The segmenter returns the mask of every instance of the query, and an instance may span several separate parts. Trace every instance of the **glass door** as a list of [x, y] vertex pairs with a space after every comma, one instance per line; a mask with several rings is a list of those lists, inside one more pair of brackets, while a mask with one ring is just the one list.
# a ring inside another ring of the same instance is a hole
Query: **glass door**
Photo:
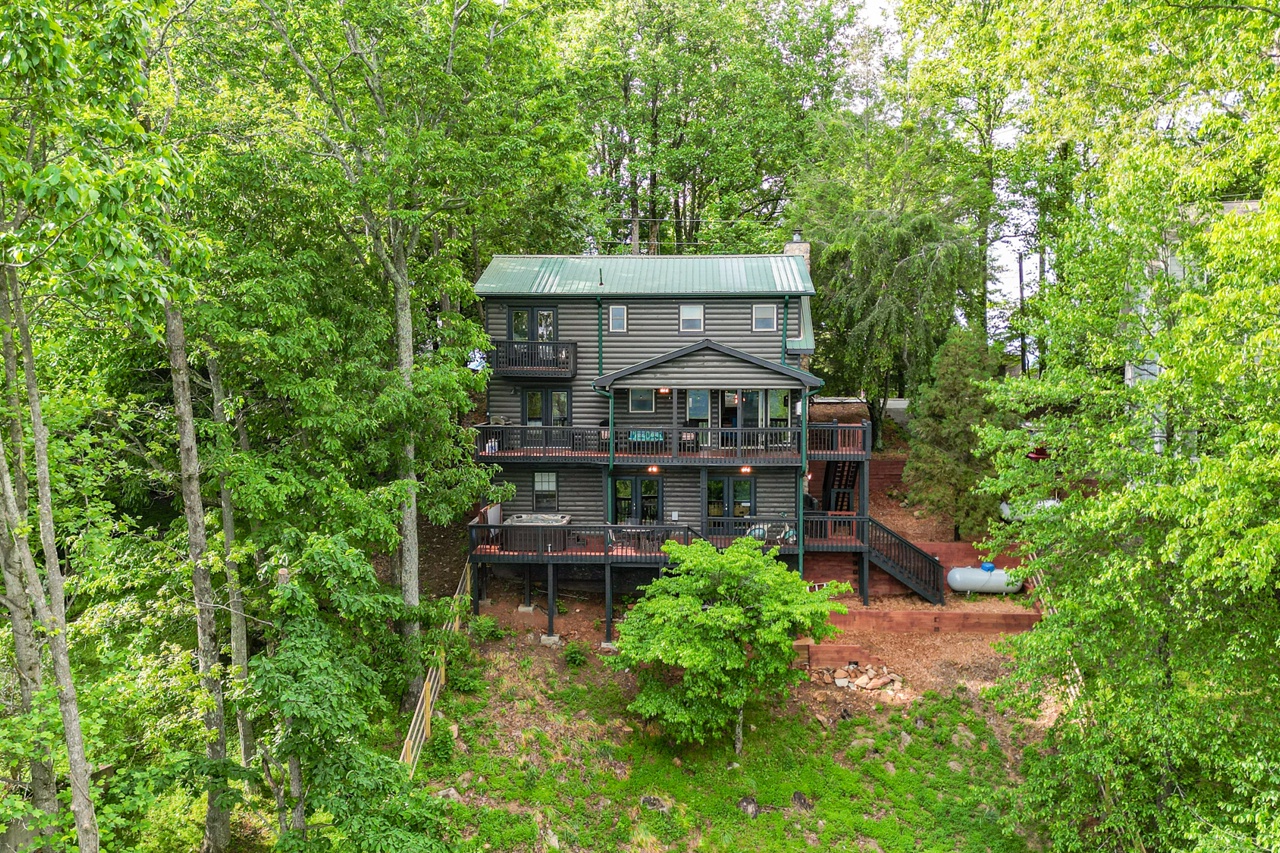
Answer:
[[761, 428], [767, 426], [764, 392], [759, 390], [745, 390], [741, 392], [740, 417], [740, 424], [745, 431], [743, 435], [743, 447], [762, 447], [764, 434]]
[[663, 520], [661, 479], [656, 477], [620, 477], [613, 480], [614, 523], [622, 525], [660, 525]]
[[526, 389], [524, 393], [525, 417], [525, 425], [530, 426], [550, 427], [545, 430], [526, 430], [531, 446], [562, 447], [569, 447], [570, 403], [569, 391], [564, 389]]
[[752, 523], [750, 519], [754, 514], [754, 483], [751, 478], [739, 477], [714, 477], [707, 480], [706, 514], [708, 535], [715, 537], [736, 538], [745, 535]]

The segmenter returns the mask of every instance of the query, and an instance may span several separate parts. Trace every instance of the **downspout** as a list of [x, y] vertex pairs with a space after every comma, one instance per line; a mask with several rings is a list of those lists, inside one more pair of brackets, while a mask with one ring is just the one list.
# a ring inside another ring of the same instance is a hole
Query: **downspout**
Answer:
[[798, 570], [800, 577], [804, 579], [804, 498], [807, 493], [808, 458], [807, 453], [807, 431], [809, 398], [814, 395], [820, 390], [820, 386], [804, 392], [802, 399], [802, 428], [800, 440], [801, 460], [802, 464], [801, 473], [801, 493], [798, 511], [798, 528], [797, 532], [798, 556]]
[[787, 352], [788, 321], [789, 317], [789, 295], [784, 295], [784, 307], [782, 327], [781, 354], [781, 363], [786, 364]]
[[[615, 400], [612, 387], [607, 392], [599, 389], [593, 381], [591, 390], [609, 398], [608, 440], [609, 446], [608, 480], [611, 481], [614, 468], [614, 448], [613, 433], [615, 412], [614, 407]], [[598, 378], [603, 375], [603, 316], [602, 297], [597, 296], [597, 366]], [[613, 516], [613, 502], [607, 493], [603, 497], [606, 507], [606, 522], [610, 524], [615, 523]]]

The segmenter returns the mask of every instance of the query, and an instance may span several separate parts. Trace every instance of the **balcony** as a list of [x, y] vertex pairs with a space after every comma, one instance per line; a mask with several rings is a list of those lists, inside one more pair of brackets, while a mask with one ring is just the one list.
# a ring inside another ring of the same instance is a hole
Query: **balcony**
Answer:
[[[742, 537], [754, 538], [765, 548], [778, 547], [783, 554], [796, 554], [799, 549], [796, 518], [752, 516], [740, 518], [706, 518], [697, 526], [666, 525], [552, 524], [482, 524], [476, 521], [469, 525], [471, 557], [478, 562], [635, 563], [665, 563], [667, 558], [661, 547], [670, 539], [686, 545], [698, 538], [705, 538], [721, 549]], [[805, 516], [805, 551], [866, 551], [867, 518], [847, 514], [815, 514]]]
[[[561, 459], [608, 463], [611, 449], [616, 464], [760, 464], [801, 465], [799, 427], [741, 428], [672, 427], [668, 424], [610, 429], [606, 427], [569, 427], [485, 425], [478, 426], [477, 458], [484, 461]], [[869, 426], [863, 425], [818, 424], [809, 426], [808, 455], [812, 460], [863, 460], [869, 458]]]
[[546, 341], [498, 340], [493, 342], [494, 348], [490, 353], [490, 364], [497, 375], [510, 378], [543, 378], [562, 379], [573, 378], [577, 371], [577, 342]]
[[831, 461], [848, 460], [861, 460], [870, 459], [870, 424], [810, 423], [808, 431], [808, 442], [807, 451], [810, 459]]
[[616, 464], [657, 464], [724, 465], [761, 464], [799, 465], [801, 461], [799, 442], [801, 429], [788, 427], [733, 429], [651, 426], [615, 428], [601, 427], [567, 427], [482, 425], [478, 427], [477, 458], [482, 461], [561, 459], [608, 463], [611, 451]]

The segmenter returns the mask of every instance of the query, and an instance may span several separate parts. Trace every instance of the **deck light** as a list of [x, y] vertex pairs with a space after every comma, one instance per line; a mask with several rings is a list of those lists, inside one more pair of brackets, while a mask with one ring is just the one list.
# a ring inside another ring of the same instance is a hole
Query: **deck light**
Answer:
[[750, 474], [752, 470], [750, 465], [745, 465], [740, 468], [741, 473], [746, 474]]
[[647, 467], [647, 472], [651, 474], [656, 474], [660, 472], [659, 466], [652, 465]]
[[670, 393], [671, 389], [666, 387], [662, 387], [658, 389], [658, 394], [665, 395]]

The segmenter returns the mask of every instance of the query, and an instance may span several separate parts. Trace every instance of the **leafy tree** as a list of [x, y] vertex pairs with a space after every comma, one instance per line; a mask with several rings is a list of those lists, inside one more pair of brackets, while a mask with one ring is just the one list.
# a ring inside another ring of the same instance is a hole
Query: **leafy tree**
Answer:
[[611, 666], [634, 669], [640, 688], [629, 709], [647, 718], [656, 719], [679, 741], [703, 743], [734, 728], [735, 752], [741, 752], [743, 707], [750, 699], [783, 695], [804, 676], [794, 666], [794, 640], [805, 635], [819, 642], [837, 630], [827, 622], [830, 613], [846, 611], [833, 597], [852, 591], [847, 584], [833, 584], [813, 593], [801, 577], [776, 559], [776, 551], [763, 553], [758, 541], [743, 537], [722, 552], [703, 539], [686, 546], [672, 541], [663, 546], [672, 563], [645, 591], [644, 598], [629, 612]]
[[[1041, 823], [1057, 850], [1271, 850], [1280, 840], [1280, 809], [1275, 798], [1280, 712], [1275, 701], [1275, 637], [1280, 635], [1277, 439], [1280, 272], [1275, 261], [1278, 91], [1273, 60], [1276, 12], [1260, 6], [1192, 2], [1184, 4], [1011, 3], [1004, 31], [1022, 83], [1033, 96], [1028, 125], [1040, 139], [1070, 139], [1089, 164], [1051, 234], [1055, 281], [1036, 298], [1048, 346], [1042, 378], [1003, 383], [998, 396], [1035, 430], [991, 430], [985, 438], [998, 453], [993, 492], [1008, 494], [1020, 518], [999, 534], [1000, 541], [1022, 542], [1057, 611], [1012, 643], [1017, 670], [1005, 694], [1030, 715], [1050, 699], [1063, 703], [1044, 744], [1031, 752], [1023, 794], [1027, 820]], [[1242, 187], [1259, 196], [1253, 205], [1223, 207]], [[1037, 444], [1051, 456], [1039, 464], [1024, 457]]]
[[989, 460], [980, 455], [978, 430], [983, 427], [1005, 425], [1007, 420], [988, 395], [986, 384], [995, 377], [999, 366], [997, 356], [979, 332], [954, 326], [935, 358], [932, 384], [921, 386], [912, 400], [913, 417], [910, 423], [911, 453], [904, 475], [913, 499], [953, 518], [957, 537], [980, 538], [986, 533], [989, 522], [997, 516], [999, 497], [975, 490], [983, 479], [995, 471]]
[[959, 283], [972, 273], [972, 243], [962, 231], [929, 213], [909, 212], [901, 214], [874, 213], [849, 224], [849, 242], [831, 245], [824, 252], [814, 275], [819, 294], [816, 312], [819, 346], [814, 368], [836, 389], [867, 394], [875, 442], [878, 447], [888, 399], [898, 387], [911, 388], [924, 380], [938, 343], [951, 323]]
[[580, 83], [582, 121], [589, 135], [604, 251], [661, 252], [776, 250], [778, 219], [789, 196], [794, 170], [803, 161], [815, 118], [838, 96], [844, 47], [854, 26], [851, 12], [834, 2], [765, 5], [745, 0], [644, 0], [638, 3], [607, 0], [565, 19], [570, 69]]

